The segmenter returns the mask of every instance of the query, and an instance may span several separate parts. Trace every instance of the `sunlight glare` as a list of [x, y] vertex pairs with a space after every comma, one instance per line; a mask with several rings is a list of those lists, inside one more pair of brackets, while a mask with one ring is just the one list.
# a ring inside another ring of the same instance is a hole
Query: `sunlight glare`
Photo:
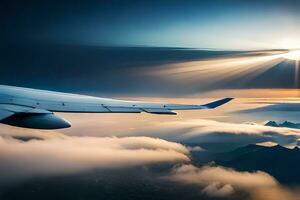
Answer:
[[282, 55], [284, 58], [291, 60], [295, 60], [296, 61], [300, 60], [300, 50], [294, 50], [292, 51], [291, 51]]

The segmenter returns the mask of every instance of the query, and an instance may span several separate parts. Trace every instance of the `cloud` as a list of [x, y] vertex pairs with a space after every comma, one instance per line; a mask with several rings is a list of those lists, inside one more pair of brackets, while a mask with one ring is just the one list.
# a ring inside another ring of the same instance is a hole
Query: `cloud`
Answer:
[[186, 165], [181, 166], [174, 169], [168, 179], [178, 182], [182, 182], [188, 184], [195, 184], [201, 186], [202, 190], [202, 193], [206, 194], [209, 196], [228, 196], [233, 194], [235, 190], [252, 190], [256, 188], [273, 187], [278, 185], [277, 181], [273, 177], [268, 174], [264, 172], [259, 171], [255, 172], [239, 172], [232, 169], [222, 167], [218, 167], [206, 166], [199, 168], [192, 165]]
[[14, 138], [24, 140], [37, 139], [44, 140], [42, 139], [63, 138], [67, 138], [69, 137], [59, 132], [52, 130], [45, 130], [29, 129], [17, 127], [1, 124], [0, 131], [0, 137], [5, 138]]
[[26, 142], [10, 138], [0, 137], [0, 175], [1, 177], [0, 184], [17, 181], [39, 176], [50, 176], [77, 173], [92, 169], [121, 168], [142, 165], [160, 163], [172, 163], [176, 162], [189, 161], [188, 155], [188, 150], [182, 145], [177, 143], [165, 141], [165, 140], [146, 137], [122, 137], [124, 138], [110, 137], [99, 138], [93, 137], [76, 137], [54, 138], [42, 140], [33, 139]]
[[253, 200], [283, 200], [281, 199], [288, 200], [299, 200], [300, 191], [299, 188], [294, 188], [292, 187], [290, 188], [282, 186], [279, 186], [275, 187], [257, 188], [256, 189], [250, 192], [250, 199]]
[[[85, 117], [72, 115], [64, 116], [72, 121], [74, 125], [74, 128], [63, 130], [64, 134], [79, 136], [85, 134], [89, 134], [95, 136], [106, 136], [110, 135], [123, 136], [143, 136], [156, 137], [172, 141], [186, 143], [191, 143], [199, 145], [201, 143], [234, 143], [240, 146], [270, 141], [284, 146], [292, 144], [296, 144], [300, 135], [300, 130], [285, 128], [269, 127], [254, 123], [242, 124], [236, 123], [220, 122], [209, 120], [199, 119], [211, 114], [215, 110], [204, 110], [199, 112], [193, 111], [189, 111], [183, 112], [176, 116], [146, 115], [148, 114], [134, 115], [119, 114], [112, 115], [108, 114], [104, 115], [93, 115], [94, 117], [90, 115]], [[88, 133], [85, 132], [86, 127], [90, 127]]]
[[266, 104], [270, 104], [272, 105], [267, 105], [262, 107], [251, 109], [240, 111], [237, 113], [244, 113], [265, 112], [276, 111], [293, 112], [300, 112], [300, 103], [296, 102], [262, 102]]
[[261, 171], [251, 172], [242, 172], [236, 171], [232, 169], [218, 166], [206, 166], [199, 168], [193, 165], [188, 164], [184, 164], [173, 169], [172, 173], [166, 178], [169, 180], [186, 184], [198, 185], [203, 194], [212, 197], [223, 197], [228, 198], [233, 197], [233, 199], [245, 199], [245, 195], [239, 196], [238, 192], [242, 192], [246, 193], [250, 200], [283, 200], [281, 199], [290, 200], [298, 200], [300, 195], [299, 188], [287, 187], [280, 185], [275, 178], [266, 173]]
[[180, 142], [188, 144], [190, 143], [194, 144], [213, 143], [226, 143], [235, 144], [239, 146], [243, 146], [248, 144], [252, 144], [264, 142], [272, 142], [277, 143], [284, 146], [290, 145], [297, 144], [300, 137], [300, 130], [288, 128], [284, 128], [272, 127], [256, 124], [239, 124], [213, 121], [209, 120], [186, 120], [184, 121], [162, 122], [152, 126], [152, 130], [148, 130], [147, 134], [156, 136], [157, 130], [159, 130], [159, 137], [169, 140]]
[[235, 192], [234, 191], [233, 187], [229, 184], [222, 185], [222, 184], [218, 182], [215, 182], [205, 187], [202, 191], [202, 193], [207, 195], [209, 196], [222, 197], [231, 195]]
[[[300, 130], [288, 128], [272, 127], [254, 123], [241, 124], [237, 123], [219, 122], [211, 120], [197, 119], [186, 119], [180, 116], [158, 116], [148, 115], [134, 115], [128, 116], [115, 115], [103, 116], [103, 120], [97, 117], [87, 124], [83, 121], [83, 128], [92, 124], [91, 130], [98, 133], [93, 134], [96, 136], [99, 135], [103, 136], [107, 134], [125, 136], [141, 136], [156, 137], [171, 141], [183, 143], [193, 147], [195, 145], [206, 148], [200, 144], [220, 143], [233, 144], [232, 149], [240, 146], [244, 146], [248, 144], [252, 144], [264, 142], [273, 142], [283, 146], [296, 145], [300, 136]], [[66, 130], [65, 134], [73, 134], [82, 135], [83, 130], [79, 129], [80, 130]], [[95, 126], [100, 119], [102, 123], [96, 127]], [[119, 124], [121, 120], [123, 124]]]
[[[1, 177], [0, 186], [6, 186], [13, 183], [37, 177], [46, 177], [50, 176], [76, 174], [96, 169], [123, 169], [129, 167], [151, 164], [168, 163], [175, 164], [189, 161], [189, 151], [201, 150], [201, 146], [185, 147], [178, 143], [155, 138], [130, 136], [122, 137], [87, 137], [67, 136], [51, 131], [38, 131], [23, 129], [14, 129], [8, 128], [8, 132], [3, 129], [0, 133], [0, 173]], [[253, 142], [273, 141], [277, 143], [292, 143], [298, 140], [300, 131], [296, 129], [268, 127], [256, 124], [236, 124], [206, 120], [186, 120], [180, 121], [162, 122], [132, 133], [138, 135], [157, 136], [175, 141], [186, 142], [222, 142], [233, 141], [240, 145]], [[272, 196], [271, 200], [278, 200], [278, 195], [288, 200], [295, 200], [298, 193], [291, 189], [282, 187], [273, 177], [263, 172], [240, 172], [222, 167], [207, 166], [199, 168], [192, 165], [185, 164], [175, 167], [170, 173], [165, 171], [161, 175], [172, 181], [199, 186], [201, 194], [212, 197], [231, 197], [246, 191], [251, 200], [260, 200], [265, 195], [270, 191], [277, 195]], [[18, 139], [25, 136], [33, 138], [25, 142]]]
[[206, 150], [199, 146], [187, 146], [187, 149], [191, 152], [195, 152], [204, 151]]
[[[250, 108], [246, 108], [246, 109], [233, 112], [236, 116], [244, 117], [246, 116], [251, 118], [255, 118], [261, 120], [285, 121], [288, 120], [288, 121], [299, 122], [300, 105], [299, 100], [297, 97], [296, 98], [282, 99], [276, 99], [272, 101], [266, 101], [262, 102], [260, 101], [256, 102], [259, 107]], [[298, 95], [299, 97], [299, 93], [295, 93]], [[292, 95], [288, 95], [286, 96], [290, 96]]]
[[278, 145], [277, 143], [271, 142], [263, 142], [259, 143], [256, 143], [256, 145], [268, 147], [272, 147]]

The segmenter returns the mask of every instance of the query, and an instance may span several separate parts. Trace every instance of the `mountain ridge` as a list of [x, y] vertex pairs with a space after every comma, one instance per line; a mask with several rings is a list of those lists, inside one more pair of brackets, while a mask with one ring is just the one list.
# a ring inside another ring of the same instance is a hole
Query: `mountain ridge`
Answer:
[[[220, 160], [215, 162], [218, 164], [226, 167], [230, 167], [240, 171], [264, 171], [275, 177], [279, 182], [284, 183], [292, 184], [293, 183], [300, 183], [300, 174], [298, 173], [298, 169], [300, 166], [300, 148], [296, 147], [292, 149], [287, 148], [280, 145], [276, 145], [271, 147], [262, 146], [258, 145], [252, 146], [247, 145], [244, 149], [256, 149], [251, 151], [245, 151], [238, 156], [234, 157], [230, 160]], [[241, 148], [239, 148], [234, 151], [241, 151]]]
[[275, 121], [267, 121], [269, 122], [265, 123], [265, 126], [277, 127], [281, 127], [290, 128], [300, 129], [300, 123], [295, 123], [287, 121], [281, 122], [283, 123], [278, 123]]

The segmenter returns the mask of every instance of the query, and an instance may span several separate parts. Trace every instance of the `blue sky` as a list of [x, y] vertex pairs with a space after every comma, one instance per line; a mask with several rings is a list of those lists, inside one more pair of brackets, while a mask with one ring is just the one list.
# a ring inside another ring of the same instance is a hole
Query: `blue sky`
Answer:
[[66, 1], [46, 3], [33, 3], [29, 6], [18, 5], [25, 3], [3, 5], [5, 17], [3, 21], [4, 25], [4, 31], [10, 39], [23, 42], [27, 40], [52, 43], [83, 44], [101, 46], [134, 46], [138, 45], [145, 46], [155, 46], [230, 49], [255, 49], [278, 48], [298, 48], [300, 44], [297, 38], [300, 32], [298, 27], [299, 19], [298, 8], [300, 3], [296, 1], [198, 1], [192, 0], [188, 1], [115, 1], [99, 1], [93, 2], [75, 1], [71, 3]]

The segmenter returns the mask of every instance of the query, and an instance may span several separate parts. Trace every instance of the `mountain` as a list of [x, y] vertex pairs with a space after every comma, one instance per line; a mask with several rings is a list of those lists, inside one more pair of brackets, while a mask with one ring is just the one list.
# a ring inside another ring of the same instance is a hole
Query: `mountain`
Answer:
[[265, 126], [278, 127], [280, 126], [274, 121], [268, 121], [265, 125]]
[[246, 154], [255, 152], [261, 149], [262, 148], [264, 148], [264, 146], [257, 145], [253, 144], [249, 144], [249, 145], [235, 149], [235, 150], [229, 152], [221, 153], [220, 153], [215, 156], [219, 157], [218, 160], [227, 161], [229, 161], [238, 157]]
[[217, 164], [224, 166], [233, 168], [237, 170], [244, 171], [258, 171], [256, 170], [264, 171], [268, 173], [273, 176], [282, 183], [291, 184], [296, 183], [300, 183], [300, 175], [299, 171], [300, 163], [300, 150], [297, 146], [293, 149], [286, 148], [278, 145], [271, 147], [267, 147], [256, 145], [248, 145], [248, 146], [241, 148], [236, 149], [235, 151], [231, 152], [232, 158], [231, 160], [216, 161]]
[[281, 124], [280, 125], [281, 127], [285, 127], [292, 128], [300, 129], [300, 124], [298, 123], [294, 123], [286, 121]]
[[300, 123], [295, 123], [287, 121], [286, 121], [282, 123], [277, 123], [274, 121], [268, 121], [265, 125], [265, 126], [278, 127], [282, 127], [291, 128], [300, 129]]
[[209, 150], [197, 152], [191, 152], [193, 162], [199, 164], [206, 164], [210, 162], [217, 161], [229, 161], [240, 156], [257, 150], [264, 147], [257, 145], [251, 144], [249, 145], [237, 148], [234, 149], [234, 150], [223, 152], [214, 152]]

